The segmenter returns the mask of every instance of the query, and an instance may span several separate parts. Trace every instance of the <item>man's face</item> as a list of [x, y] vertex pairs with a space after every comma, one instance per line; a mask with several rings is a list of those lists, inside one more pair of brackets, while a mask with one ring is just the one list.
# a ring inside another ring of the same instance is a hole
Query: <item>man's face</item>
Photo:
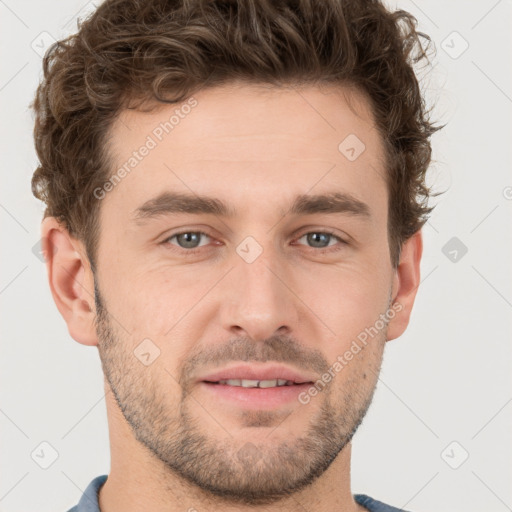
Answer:
[[[325, 471], [352, 436], [366, 412], [375, 387], [387, 331], [378, 321], [391, 305], [394, 277], [387, 236], [387, 191], [381, 141], [363, 98], [353, 95], [352, 110], [340, 90], [309, 87], [301, 90], [233, 86], [204, 90], [194, 96], [197, 103], [189, 109], [170, 104], [152, 112], [124, 111], [113, 128], [110, 150], [116, 170], [132, 159], [128, 173], [101, 201], [96, 301], [99, 348], [105, 375], [134, 436], [176, 474], [210, 492], [236, 502], [266, 503], [306, 486]], [[205, 381], [209, 375], [241, 365], [257, 370], [271, 366], [287, 367], [305, 380], [315, 382], [331, 369], [332, 380], [323, 379], [322, 391], [313, 396], [308, 385], [250, 389]], [[213, 199], [226, 204], [228, 212], [168, 211], [159, 203], [157, 216], [141, 206], [165, 192]], [[366, 345], [340, 368], [336, 364], [363, 331], [374, 327]], [[338, 205], [295, 203], [297, 196], [318, 196], [338, 193]], [[161, 128], [178, 109], [171, 128]]]

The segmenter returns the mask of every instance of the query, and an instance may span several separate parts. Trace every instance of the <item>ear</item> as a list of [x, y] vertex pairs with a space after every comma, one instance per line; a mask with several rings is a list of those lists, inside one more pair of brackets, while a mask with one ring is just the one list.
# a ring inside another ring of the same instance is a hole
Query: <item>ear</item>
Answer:
[[50, 288], [53, 298], [58, 309], [67, 324], [69, 333], [74, 340], [85, 345], [98, 345], [94, 322], [95, 318], [94, 285], [93, 276], [84, 246], [81, 242], [71, 236], [67, 230], [59, 223], [55, 217], [48, 217], [43, 220], [41, 227], [42, 241], [42, 248], [45, 259]]
[[413, 305], [420, 282], [420, 264], [423, 247], [421, 231], [418, 231], [402, 245], [400, 261], [393, 278], [392, 297], [392, 307], [396, 314], [388, 323], [387, 341], [397, 338], [403, 334], [408, 325]]

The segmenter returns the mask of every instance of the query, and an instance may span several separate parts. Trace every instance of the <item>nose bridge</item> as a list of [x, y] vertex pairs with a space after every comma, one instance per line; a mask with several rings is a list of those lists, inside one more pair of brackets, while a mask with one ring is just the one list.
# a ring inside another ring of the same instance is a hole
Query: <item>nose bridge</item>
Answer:
[[245, 334], [256, 340], [268, 338], [281, 328], [286, 327], [289, 331], [295, 328], [298, 317], [297, 305], [293, 294], [290, 290], [292, 283], [287, 283], [290, 275], [274, 248], [269, 237], [266, 244], [260, 243], [248, 236], [236, 247], [235, 267], [230, 274], [230, 296], [224, 307], [224, 327], [228, 329], [244, 330]]

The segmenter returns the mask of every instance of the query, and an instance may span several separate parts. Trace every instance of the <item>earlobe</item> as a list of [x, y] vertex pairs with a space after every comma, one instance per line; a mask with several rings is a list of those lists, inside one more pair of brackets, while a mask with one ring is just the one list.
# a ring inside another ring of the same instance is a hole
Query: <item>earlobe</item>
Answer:
[[397, 338], [402, 335], [408, 325], [412, 309], [420, 282], [420, 265], [423, 247], [421, 231], [417, 231], [412, 237], [405, 241], [402, 247], [399, 264], [395, 272], [392, 291], [392, 306], [395, 312], [395, 316], [389, 321], [387, 333], [387, 341]]
[[71, 337], [81, 344], [88, 345], [97, 345], [98, 341], [95, 328], [94, 291], [92, 272], [82, 243], [71, 236], [64, 226], [53, 217], [48, 217], [43, 220], [41, 227], [42, 242], [50, 288], [55, 303], [66, 323]]

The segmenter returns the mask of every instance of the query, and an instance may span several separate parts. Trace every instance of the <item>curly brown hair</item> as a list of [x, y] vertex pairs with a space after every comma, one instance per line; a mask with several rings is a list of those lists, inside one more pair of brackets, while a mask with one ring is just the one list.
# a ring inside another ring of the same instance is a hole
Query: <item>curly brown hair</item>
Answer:
[[113, 171], [106, 148], [109, 129], [121, 110], [149, 102], [178, 103], [204, 88], [239, 81], [271, 85], [336, 84], [355, 87], [367, 97], [385, 146], [389, 200], [388, 234], [393, 265], [398, 265], [401, 245], [422, 227], [432, 209], [427, 203], [431, 193], [424, 180], [431, 158], [430, 136], [441, 127], [431, 124], [413, 66], [422, 59], [428, 60], [429, 36], [416, 30], [417, 19], [403, 9], [391, 12], [378, 0], [105, 0], [91, 17], [80, 23], [77, 33], [51, 46], [43, 60], [44, 75], [32, 104], [36, 115], [34, 133], [35, 145], [40, 163], [32, 178], [32, 193], [47, 204], [44, 217], [52, 216], [58, 219], [71, 235], [84, 242], [91, 266], [94, 272], [99, 232], [99, 201], [93, 191], [104, 183]]

